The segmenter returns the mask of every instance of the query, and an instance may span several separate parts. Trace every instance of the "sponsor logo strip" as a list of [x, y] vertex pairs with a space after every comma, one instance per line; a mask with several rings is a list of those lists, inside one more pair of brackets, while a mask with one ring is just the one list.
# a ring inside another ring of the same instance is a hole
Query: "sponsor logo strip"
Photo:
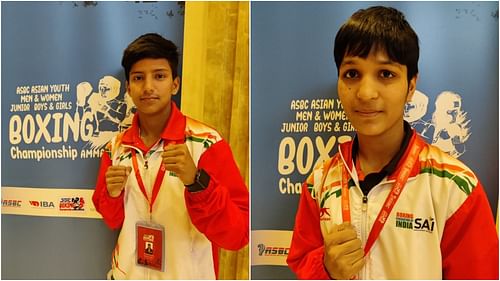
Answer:
[[93, 189], [69, 189], [47, 188], [8, 187], [2, 186], [2, 214], [24, 215], [33, 216], [62, 217], [94, 218], [98, 219], [103, 217], [96, 211], [92, 201]]

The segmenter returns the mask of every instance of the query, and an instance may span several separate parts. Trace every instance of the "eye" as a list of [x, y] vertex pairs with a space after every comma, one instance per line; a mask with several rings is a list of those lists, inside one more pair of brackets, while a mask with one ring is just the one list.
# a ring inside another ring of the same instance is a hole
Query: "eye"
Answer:
[[380, 71], [380, 77], [384, 79], [388, 79], [396, 77], [394, 76], [396, 75], [392, 72], [388, 70], [384, 70]]
[[167, 75], [164, 73], [157, 73], [156, 75], [155, 73], [155, 78], [159, 80], [162, 80], [167, 78]]
[[140, 75], [134, 75], [130, 78], [132, 78], [132, 81], [139, 81], [143, 79], [144, 78]]
[[359, 72], [356, 70], [350, 69], [352, 70], [348, 70], [344, 73], [344, 77], [348, 79], [354, 79], [359, 77]]

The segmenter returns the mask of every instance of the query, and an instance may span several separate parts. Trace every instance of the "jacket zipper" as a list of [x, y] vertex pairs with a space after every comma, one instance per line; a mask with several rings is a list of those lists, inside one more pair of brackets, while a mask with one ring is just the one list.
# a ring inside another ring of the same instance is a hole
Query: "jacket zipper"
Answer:
[[[152, 196], [153, 192], [152, 187], [151, 177], [150, 173], [153, 172], [149, 170], [148, 161], [151, 156], [151, 155], [148, 150], [144, 156], [144, 173], [145, 183], [144, 183], [147, 187], [151, 187], [151, 191], [148, 195], [149, 197], [148, 201], [149, 203], [151, 199], [152, 201]], [[148, 203], [149, 222], [153, 224], [152, 211], [152, 209], [150, 212], [150, 208]], [[147, 279], [151, 281], [151, 269], [147, 268]]]
[[[150, 177], [148, 167], [149, 169], [148, 162], [148, 153], [147, 151], [144, 155], [141, 150], [138, 150], [144, 161], [143, 170], [139, 172], [143, 172], [142, 175], [144, 186], [146, 189], [147, 192], [150, 185]], [[145, 279], [147, 280], [151, 280], [151, 271], [149, 268], [145, 268], [146, 274]], [[148, 201], [147, 211], [149, 214], [148, 219], [149, 217], [149, 223], [152, 223], [152, 212], [149, 211], [149, 202], [150, 198], [146, 201]], [[150, 194], [148, 194], [148, 197], [150, 197]]]
[[[365, 243], [366, 245], [367, 237], [367, 209], [368, 199], [367, 195], [363, 195], [362, 200], [362, 204], [361, 211], [362, 209], [361, 222], [361, 239], [364, 245]], [[365, 265], [360, 273], [359, 279], [366, 279], [367, 273], [367, 265], [365, 262]], [[366, 257], [365, 260], [366, 262]]]
[[[146, 190], [149, 191], [149, 189], [151, 186], [151, 178], [150, 171], [147, 169], [149, 168], [148, 163], [149, 158], [151, 155], [148, 156], [149, 152], [147, 152], [143, 155], [144, 161], [144, 168], [143, 179]], [[152, 222], [152, 212], [149, 212], [149, 205], [148, 203], [149, 221], [151, 224]], [[152, 195], [152, 190], [151, 188], [151, 192], [148, 193], [148, 202], [150, 202]], [[142, 156], [142, 152], [141, 150], [141, 154]]]

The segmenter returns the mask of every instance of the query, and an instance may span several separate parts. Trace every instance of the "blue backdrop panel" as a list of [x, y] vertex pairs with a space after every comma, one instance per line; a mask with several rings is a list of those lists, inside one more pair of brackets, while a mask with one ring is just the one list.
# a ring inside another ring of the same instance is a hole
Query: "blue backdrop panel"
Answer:
[[[407, 118], [428, 141], [448, 150], [474, 170], [484, 185], [495, 216], [498, 202], [498, 52], [498, 2], [252, 2], [252, 32], [251, 85], [252, 93], [251, 136], [252, 230], [292, 230], [300, 191], [300, 184], [310, 172], [314, 163], [326, 154], [332, 156], [337, 150], [338, 138], [354, 134], [352, 129], [340, 113], [341, 108], [336, 105], [321, 109], [316, 102], [328, 98], [334, 101], [338, 98], [336, 88], [337, 72], [333, 57], [333, 44], [336, 33], [341, 25], [351, 14], [359, 9], [375, 5], [385, 5], [394, 7], [402, 11], [419, 36], [421, 49], [419, 65], [420, 76], [417, 85], [420, 98], [407, 108]], [[262, 266], [252, 266], [252, 279], [295, 278], [287, 268], [270, 265]], [[450, 111], [444, 117], [453, 115], [454, 120], [442, 128], [441, 107]], [[326, 120], [323, 114], [330, 111], [336, 116], [333, 121]], [[252, 248], [252, 255], [259, 255], [258, 248]], [[461, 129], [453, 134], [450, 125]], [[314, 101], [318, 110], [310, 109]], [[317, 111], [321, 117], [315, 119]]]
[[[156, 32], [165, 36], [182, 48], [183, 28], [183, 10], [175, 3], [94, 2], [29, 2], [23, 3], [7, 2], [2, 4], [2, 120], [2, 161], [4, 165], [2, 172], [2, 186], [13, 186], [56, 187], [62, 188], [89, 187], [94, 186], [95, 178], [88, 175], [95, 175], [98, 168], [94, 159], [79, 159], [79, 161], [52, 159], [41, 161], [13, 161], [10, 156], [9, 127], [7, 122], [16, 114], [22, 117], [28, 114], [34, 115], [38, 112], [44, 119], [48, 113], [70, 113], [72, 118], [77, 107], [76, 88], [79, 83], [86, 81], [93, 85], [93, 92], [98, 92], [99, 81], [105, 76], [113, 76], [121, 81], [120, 98], [125, 91], [125, 83], [121, 63], [122, 52], [130, 42], [143, 33]], [[35, 110], [34, 102], [29, 112], [11, 112], [11, 105], [20, 105], [20, 95], [15, 93], [18, 87], [54, 84], [69, 84], [70, 90], [63, 93], [63, 101], [72, 102], [71, 110]], [[47, 143], [44, 138], [37, 142], [26, 143], [25, 138], [18, 146], [22, 149], [34, 149], [59, 147], [60, 143]], [[77, 149], [88, 148], [88, 142], [83, 140], [81, 134], [75, 142], [71, 132], [65, 146]], [[63, 122], [55, 122], [53, 118], [48, 123], [47, 130], [51, 138], [55, 135], [55, 124], [59, 123], [62, 129]], [[25, 174], [30, 174], [30, 177], [21, 177], [20, 170]], [[34, 130], [38, 132], [39, 125], [35, 121]], [[92, 124], [94, 133], [98, 130], [95, 124]], [[58, 173], [56, 177], [52, 176], [57, 169]]]
[[[2, 2], [1, 22], [2, 82], [1, 88], [2, 146], [2, 186], [69, 189], [77, 188], [94, 189], [100, 156], [90, 155], [82, 157], [81, 152], [99, 148], [102, 144], [121, 123], [125, 117], [125, 111], [116, 112], [118, 116], [102, 118], [112, 126], [106, 127], [106, 122], [96, 125], [96, 118], [85, 122], [75, 116], [83, 117], [84, 111], [90, 112], [92, 94], [98, 96], [110, 90], [117, 95], [110, 102], [122, 101], [125, 93], [125, 83], [121, 63], [121, 57], [127, 44], [143, 33], [156, 32], [172, 40], [182, 50], [184, 14], [184, 5], [177, 2]], [[116, 239], [116, 234], [107, 228], [102, 220], [88, 219], [37, 217], [10, 215], [2, 215], [2, 278], [13, 279], [104, 279], [110, 266], [111, 251]], [[63, 145], [66, 150], [79, 152], [77, 157], [60, 157], [54, 155], [40, 159], [20, 159], [20, 151], [62, 150]], [[82, 103], [76, 95], [82, 84], [93, 93]], [[67, 140], [59, 140], [56, 136], [64, 136], [64, 127], [69, 131]], [[112, 109], [97, 109], [100, 114], [109, 113]], [[93, 100], [96, 104], [105, 105], [99, 101]], [[67, 129], [73, 126], [79, 129]], [[9, 204], [3, 200], [2, 205]]]

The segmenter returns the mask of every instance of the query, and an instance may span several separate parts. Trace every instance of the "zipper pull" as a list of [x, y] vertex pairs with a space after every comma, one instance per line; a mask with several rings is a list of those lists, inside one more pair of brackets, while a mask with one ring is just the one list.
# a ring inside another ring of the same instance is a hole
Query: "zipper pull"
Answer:
[[145, 160], [144, 167], [146, 169], [148, 169], [148, 160]]
[[366, 195], [364, 195], [362, 199], [362, 211], [365, 212], [367, 211], [367, 205], [368, 199]]

